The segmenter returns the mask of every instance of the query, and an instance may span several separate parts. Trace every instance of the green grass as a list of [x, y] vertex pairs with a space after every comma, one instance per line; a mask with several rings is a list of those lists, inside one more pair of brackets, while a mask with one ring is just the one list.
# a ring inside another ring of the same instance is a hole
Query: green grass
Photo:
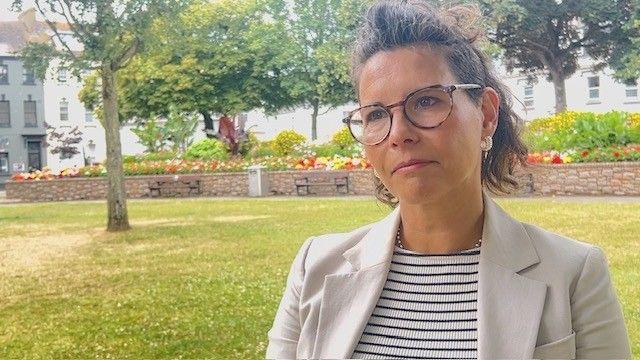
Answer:
[[[331, 232], [346, 231], [383, 217], [390, 210], [370, 199], [316, 199], [209, 199], [129, 201], [129, 212], [133, 229], [125, 234], [104, 233], [105, 205], [98, 202], [4, 205], [0, 207], [0, 227], [3, 231], [0, 241], [0, 273], [0, 358], [218, 358], [263, 358], [267, 343], [266, 334], [272, 323], [292, 259], [307, 236]], [[563, 202], [546, 199], [497, 199], [499, 203], [514, 217], [578, 239], [602, 246], [607, 254], [616, 288], [622, 302], [635, 357], [640, 356], [640, 225], [640, 203]]]

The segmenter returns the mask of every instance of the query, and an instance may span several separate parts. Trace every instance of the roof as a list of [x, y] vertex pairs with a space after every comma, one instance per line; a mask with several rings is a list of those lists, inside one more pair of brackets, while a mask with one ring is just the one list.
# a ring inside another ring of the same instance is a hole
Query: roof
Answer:
[[[44, 42], [51, 41], [50, 36], [52, 32], [48, 24], [43, 21], [39, 21], [35, 19], [35, 10], [32, 8], [21, 13], [18, 20], [10, 21], [0, 21], [0, 55], [5, 55], [9, 56], [14, 55], [25, 47], [27, 43], [34, 42]], [[55, 26], [62, 31], [69, 31], [68, 24], [61, 22], [54, 22]]]

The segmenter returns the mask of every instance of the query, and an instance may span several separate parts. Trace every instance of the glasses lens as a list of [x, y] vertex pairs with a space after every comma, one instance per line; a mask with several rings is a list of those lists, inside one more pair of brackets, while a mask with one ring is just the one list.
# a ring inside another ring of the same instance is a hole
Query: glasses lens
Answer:
[[451, 109], [451, 99], [448, 93], [440, 89], [424, 89], [412, 95], [405, 104], [406, 113], [416, 125], [427, 127], [433, 127], [437, 126], [446, 119]]
[[352, 133], [358, 142], [369, 145], [378, 143], [383, 140], [387, 135], [391, 123], [389, 114], [383, 107], [375, 105], [364, 107], [353, 113], [349, 123]]

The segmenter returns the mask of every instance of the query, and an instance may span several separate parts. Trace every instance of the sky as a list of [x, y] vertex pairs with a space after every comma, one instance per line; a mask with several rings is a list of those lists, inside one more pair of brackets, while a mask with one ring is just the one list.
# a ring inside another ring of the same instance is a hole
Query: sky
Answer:
[[[0, 21], [6, 21], [17, 20], [18, 13], [15, 13], [10, 10], [11, 5], [13, 2], [13, 0], [0, 0]], [[26, 6], [22, 8], [27, 8], [33, 5], [33, 0], [24, 0], [23, 2]]]

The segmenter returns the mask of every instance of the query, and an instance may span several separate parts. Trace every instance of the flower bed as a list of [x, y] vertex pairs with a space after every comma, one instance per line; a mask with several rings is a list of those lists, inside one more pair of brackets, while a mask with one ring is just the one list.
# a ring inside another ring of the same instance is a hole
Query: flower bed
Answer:
[[[289, 156], [283, 157], [267, 157], [250, 160], [242, 160], [212, 161], [184, 160], [179, 159], [162, 161], [151, 161], [127, 162], [123, 164], [125, 176], [142, 175], [209, 173], [246, 172], [249, 166], [256, 165], [263, 165], [268, 171], [285, 170], [347, 170], [366, 169], [372, 167], [364, 158], [350, 158], [337, 156], [331, 157], [321, 157], [311, 156], [302, 158]], [[50, 180], [59, 178], [80, 177], [89, 177], [106, 176], [106, 168], [102, 165], [95, 165], [86, 167], [65, 169], [56, 173], [51, 171], [48, 167], [29, 173], [16, 173], [10, 179], [16, 181], [37, 180]]]
[[587, 150], [569, 150], [561, 152], [555, 151], [548, 151], [529, 153], [527, 162], [531, 164], [556, 164], [571, 163], [575, 162], [580, 163], [593, 163], [608, 162], [631, 161], [640, 161], [640, 144], [631, 144], [624, 146], [611, 146], [604, 148], [598, 148]]

